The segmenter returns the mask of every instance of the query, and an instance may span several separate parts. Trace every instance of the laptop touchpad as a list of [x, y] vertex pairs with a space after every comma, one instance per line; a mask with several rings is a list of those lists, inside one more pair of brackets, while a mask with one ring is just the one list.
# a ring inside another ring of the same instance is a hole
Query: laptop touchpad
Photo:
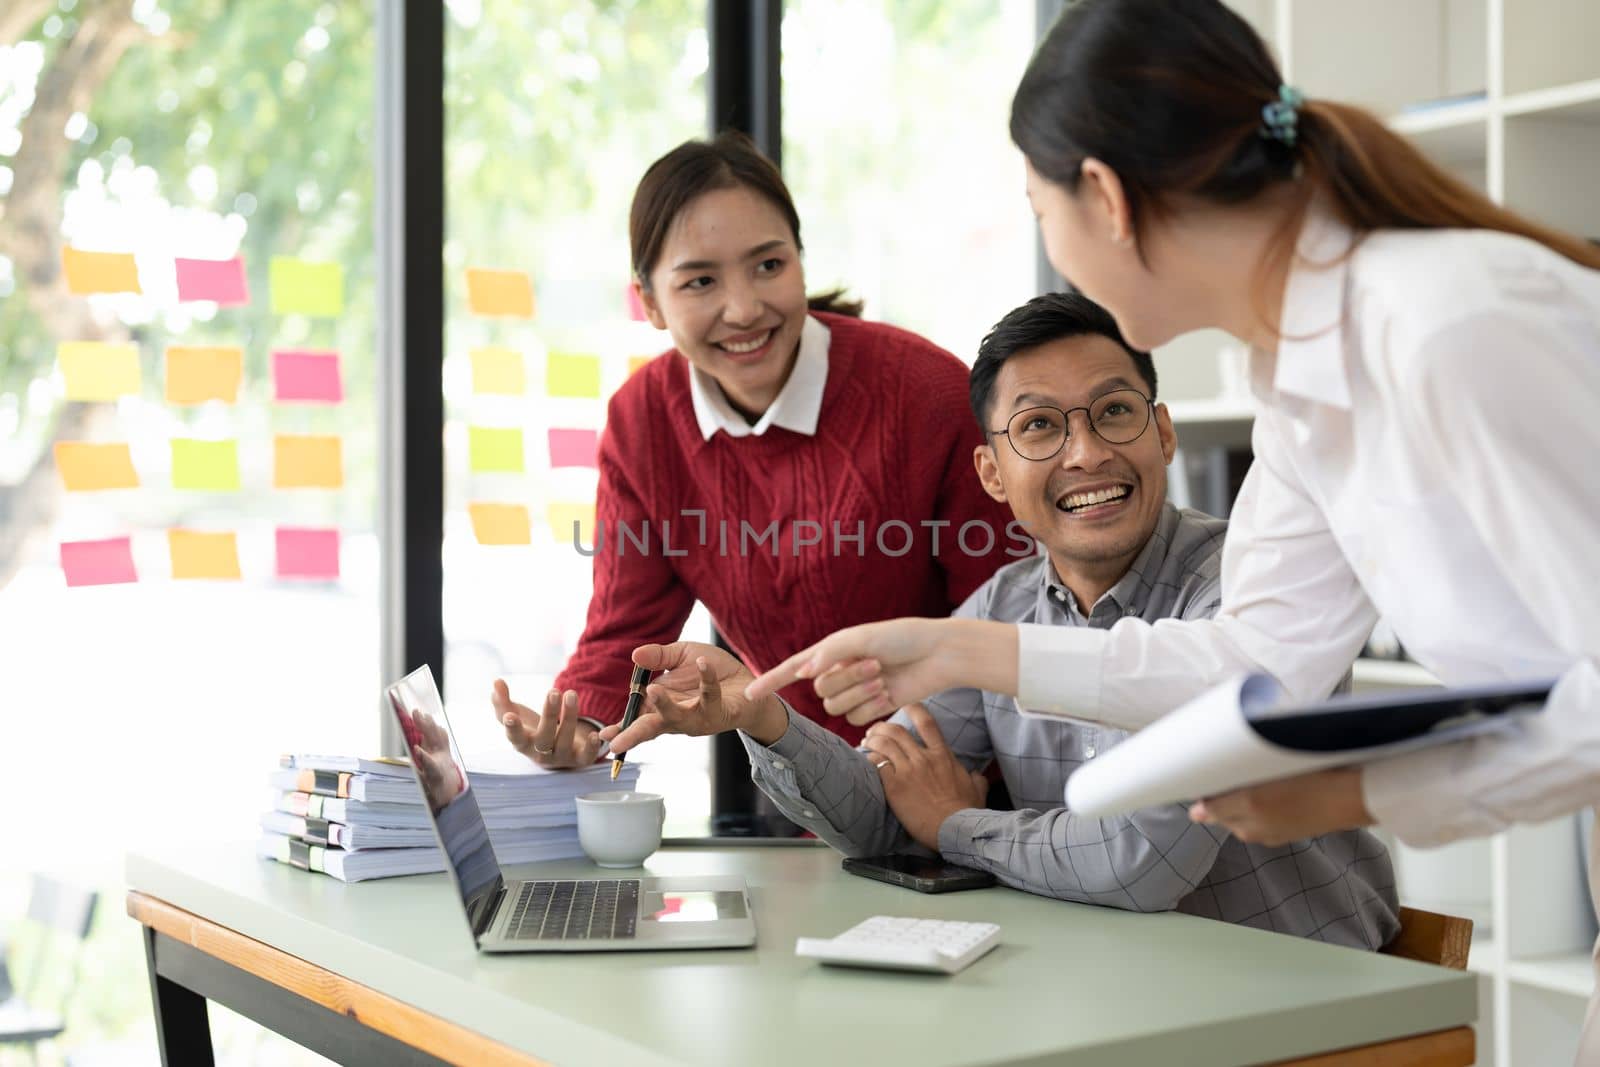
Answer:
[[747, 914], [743, 893], [734, 891], [674, 890], [642, 891], [639, 910], [640, 916], [645, 922], [679, 923], [703, 922], [744, 918]]

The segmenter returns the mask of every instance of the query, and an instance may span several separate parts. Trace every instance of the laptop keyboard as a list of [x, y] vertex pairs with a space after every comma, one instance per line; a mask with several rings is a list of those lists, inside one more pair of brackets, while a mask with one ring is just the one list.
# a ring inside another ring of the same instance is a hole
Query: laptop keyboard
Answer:
[[623, 939], [635, 937], [640, 880], [595, 879], [591, 880], [557, 880], [525, 882], [520, 889], [505, 936], [511, 940], [550, 940]]

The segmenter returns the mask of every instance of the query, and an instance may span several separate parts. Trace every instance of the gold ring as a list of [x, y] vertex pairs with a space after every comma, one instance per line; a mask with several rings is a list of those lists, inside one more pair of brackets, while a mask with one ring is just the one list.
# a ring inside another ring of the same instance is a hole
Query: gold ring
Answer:
[[547, 756], [552, 754], [556, 751], [554, 746], [548, 749], [539, 748], [537, 745], [533, 745], [533, 750], [539, 755]]
[[875, 764], [875, 768], [881, 770], [882, 768], [891, 764], [891, 760], [885, 759]]

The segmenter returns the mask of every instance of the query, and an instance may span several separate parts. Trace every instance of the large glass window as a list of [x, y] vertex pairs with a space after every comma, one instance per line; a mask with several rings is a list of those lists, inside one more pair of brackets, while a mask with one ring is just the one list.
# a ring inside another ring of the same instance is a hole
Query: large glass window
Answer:
[[[581, 635], [591, 591], [592, 560], [573, 546], [573, 523], [580, 524], [580, 543], [590, 544], [596, 484], [594, 450], [609, 398], [638, 360], [669, 348], [670, 342], [630, 310], [627, 217], [633, 189], [648, 164], [680, 141], [704, 134], [708, 53], [704, 0], [655, 0], [647, 4], [560, 0], [452, 0], [447, 43], [447, 271], [445, 580], [446, 696], [466, 748], [505, 745], [488, 700], [493, 678], [505, 677], [515, 699], [536, 709]], [[704, 820], [709, 802], [705, 741], [666, 737], [641, 754], [645, 786], [668, 794], [670, 820]], [[703, 617], [691, 620], [687, 632], [703, 641], [710, 630]]]
[[[252, 838], [278, 752], [313, 746], [364, 752], [377, 747], [378, 634], [373, 222], [374, 8], [365, 3], [282, 0], [265, 6], [205, 0], [15, 0], [0, 7], [0, 642], [0, 716], [6, 724], [6, 771], [0, 778], [6, 854], [0, 896], [15, 906], [27, 871], [45, 870], [104, 891], [70, 1022], [73, 1047], [127, 1040], [114, 1062], [144, 1062], [155, 1048], [139, 930], [122, 915], [122, 855], [130, 846]], [[234, 1039], [225, 1021], [217, 1033], [225, 1058]]]
[[1004, 313], [1036, 293], [1035, 231], [1024, 193], [1022, 158], [1008, 138], [1009, 102], [1035, 44], [1035, 0], [787, 0], [782, 27], [783, 166], [803, 223], [808, 284], [814, 292], [841, 284], [866, 301], [866, 315], [919, 332], [971, 363], [982, 336]]

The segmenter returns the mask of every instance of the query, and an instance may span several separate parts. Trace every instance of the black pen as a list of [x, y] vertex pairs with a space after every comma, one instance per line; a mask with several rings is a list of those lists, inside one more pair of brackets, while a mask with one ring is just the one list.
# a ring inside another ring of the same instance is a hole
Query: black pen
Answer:
[[[627, 729], [636, 719], [644, 701], [646, 688], [652, 672], [647, 667], [635, 666], [632, 672], [628, 698], [619, 733]], [[612, 757], [611, 780], [615, 781], [621, 770], [626, 754], [617, 754]]]

